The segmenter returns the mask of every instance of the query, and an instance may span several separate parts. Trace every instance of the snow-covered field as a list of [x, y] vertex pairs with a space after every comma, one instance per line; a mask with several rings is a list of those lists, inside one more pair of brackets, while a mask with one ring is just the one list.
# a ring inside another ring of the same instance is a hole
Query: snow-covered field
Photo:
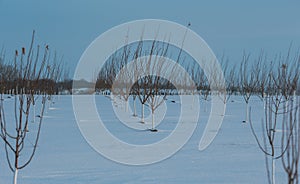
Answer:
[[[203, 151], [198, 151], [198, 145], [207, 121], [210, 110], [210, 102], [206, 103], [201, 98], [200, 103], [200, 116], [196, 130], [191, 138], [184, 147], [171, 157], [163, 161], [153, 164], [141, 166], [132, 166], [120, 164], [107, 159], [90, 147], [81, 134], [74, 115], [71, 96], [56, 96], [52, 105], [46, 112], [43, 124], [41, 137], [36, 155], [30, 165], [19, 172], [19, 184], [88, 184], [111, 183], [223, 183], [267, 183], [264, 155], [259, 149], [251, 132], [249, 123], [242, 123], [245, 116], [245, 104], [241, 96], [232, 96], [227, 104], [226, 113], [220, 130], [212, 144]], [[158, 127], [159, 132], [137, 131], [129, 128], [120, 123], [115, 115], [111, 105], [111, 100], [107, 97], [99, 95], [95, 97], [101, 117], [110, 132], [123, 141], [134, 144], [146, 144], [155, 142], [167, 136], [175, 128], [180, 111], [180, 104], [177, 97], [167, 96], [167, 109], [165, 117]], [[263, 112], [262, 102], [254, 96], [250, 102], [252, 118], [258, 133], [261, 133], [260, 124]], [[2, 141], [0, 147], [0, 184], [12, 183], [12, 173], [9, 171], [5, 156]], [[280, 158], [276, 163], [276, 183], [286, 183], [286, 177], [281, 167]], [[5, 106], [13, 106], [13, 99], [5, 98]], [[146, 114], [149, 115], [150, 111], [146, 108]], [[151, 127], [151, 123], [147, 122], [146, 126]], [[138, 114], [140, 114], [140, 106], [138, 106]], [[205, 111], [205, 104], [208, 106], [207, 111]], [[132, 100], [129, 105], [132, 106]]]

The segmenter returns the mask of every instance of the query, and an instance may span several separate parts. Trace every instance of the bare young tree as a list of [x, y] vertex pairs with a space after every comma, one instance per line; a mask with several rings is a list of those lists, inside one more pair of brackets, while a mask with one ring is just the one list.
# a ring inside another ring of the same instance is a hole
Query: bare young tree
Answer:
[[198, 83], [197, 87], [199, 91], [199, 95], [201, 96], [204, 101], [204, 112], [207, 112], [207, 104], [210, 99], [209, 96], [210, 98], [210, 88], [208, 80], [206, 76], [205, 75], [204, 71], [202, 70], [203, 69], [199, 70], [199, 75], [198, 79], [199, 83]]
[[287, 175], [288, 183], [289, 184], [294, 184], [299, 183], [298, 174], [299, 163], [300, 153], [300, 114], [299, 108], [300, 100], [295, 96], [294, 95], [294, 99], [290, 101], [287, 107], [286, 106], [287, 113], [284, 113], [283, 118], [282, 126], [283, 128], [281, 141], [282, 141], [281, 145], [281, 149], [284, 154], [281, 159], [283, 167]]
[[273, 61], [267, 64], [267, 57], [263, 50], [260, 53], [258, 58], [254, 64], [253, 69], [254, 74], [256, 77], [257, 84], [255, 90], [259, 98], [262, 100], [264, 108], [265, 110], [265, 101], [268, 94], [272, 93], [272, 89], [269, 89], [268, 86], [268, 79], [270, 79], [270, 77], [269, 75], [271, 74], [274, 67]]
[[[113, 94], [117, 94], [121, 99], [121, 100], [125, 101], [125, 112], [129, 111], [128, 110], [128, 101], [131, 94], [130, 92], [134, 81], [133, 75], [133, 72], [128, 67], [131, 51], [130, 45], [127, 44], [127, 40], [126, 40], [125, 44], [120, 55], [121, 55], [117, 60], [120, 65], [116, 65], [121, 68], [118, 68], [118, 73], [117, 80], [114, 80], [113, 84], [112, 89]], [[113, 66], [111, 67], [115, 67], [117, 66]]]
[[[144, 43], [142, 35], [141, 38], [136, 49], [134, 53], [134, 61], [137, 65], [134, 65], [134, 78], [135, 82], [131, 89], [131, 93], [135, 94], [135, 99], [137, 96], [139, 100], [142, 105], [141, 116], [141, 123], [145, 123], [145, 105], [150, 95], [149, 85], [150, 77], [151, 76], [147, 76], [147, 71], [149, 71], [150, 66], [148, 65], [143, 64], [143, 60], [146, 58], [140, 58], [144, 55], [142, 54], [146, 54], [143, 50], [143, 45]], [[151, 44], [151, 50], [150, 48], [149, 57], [154, 53], [156, 41], [154, 39]], [[151, 61], [151, 56], [148, 60]]]
[[[299, 151], [298, 147], [299, 143], [299, 125], [297, 124], [299, 120], [296, 115], [298, 110], [299, 102], [296, 102], [296, 91], [299, 78], [299, 64], [298, 59], [293, 62], [288, 59], [283, 64], [282, 57], [278, 57], [279, 64], [276, 71], [274, 69], [268, 74], [268, 78], [266, 82], [267, 85], [266, 90], [268, 94], [264, 101], [265, 115], [262, 121], [262, 131], [263, 129], [262, 141], [260, 141], [258, 136], [255, 132], [253, 125], [250, 118], [251, 130], [260, 148], [265, 155], [266, 166], [267, 170], [268, 182], [274, 184], [275, 182], [275, 164], [277, 159], [281, 158], [284, 168], [287, 173], [289, 183], [296, 183], [298, 176], [298, 169]], [[280, 127], [282, 134], [276, 132]], [[271, 164], [269, 163], [271, 158]]]
[[[140, 94], [141, 91], [140, 90], [141, 88], [139, 80], [141, 80], [140, 76], [139, 78], [140, 73], [140, 69], [138, 64], [137, 64], [139, 57], [142, 56], [143, 46], [143, 35], [142, 35], [138, 43], [134, 52], [133, 58], [133, 62], [137, 63], [135, 64], [133, 68], [133, 78], [134, 83], [131, 87], [131, 91], [130, 92], [133, 98], [133, 106], [134, 110], [133, 115], [135, 117], [139, 115], [137, 115], [136, 104], [136, 103], [137, 96], [140, 102], [148, 101], [146, 96], [143, 96], [146, 98], [141, 99]], [[141, 122], [144, 122], [144, 105], [142, 102], [142, 120]]]
[[113, 83], [117, 74], [119, 68], [120, 68], [118, 64], [118, 56], [116, 51], [112, 56], [110, 56], [108, 60], [104, 65], [100, 71], [97, 77], [96, 84], [96, 88], [100, 90], [111, 90]]
[[244, 99], [244, 100], [246, 104], [246, 108], [245, 119], [243, 122], [247, 123], [249, 120], [249, 102], [251, 97], [254, 93], [255, 91], [255, 87], [256, 87], [258, 82], [256, 79], [255, 74], [252, 67], [253, 66], [249, 66], [250, 58], [250, 54], [248, 54], [244, 53], [242, 62], [240, 66], [240, 79], [239, 83], [240, 88], [239, 90]]
[[[259, 140], [259, 136], [255, 132], [251, 118], [251, 111], [250, 114], [250, 124], [252, 132], [256, 140], [259, 147], [264, 154], [265, 156], [266, 167], [267, 171], [268, 181], [270, 184], [274, 184], [275, 182], [275, 161], [280, 158], [282, 157], [283, 153], [282, 151], [276, 149], [277, 145], [276, 146], [276, 141], [275, 139], [277, 131], [276, 130], [279, 125], [278, 121], [279, 117], [278, 118], [279, 112], [279, 104], [274, 104], [273, 101], [272, 96], [265, 101], [265, 113], [264, 117], [262, 121], [262, 131], [263, 129], [262, 141]], [[268, 163], [270, 163], [269, 158], [271, 159], [271, 165]]]
[[152, 131], [156, 132], [157, 130], [155, 127], [154, 115], [155, 111], [165, 100], [168, 93], [169, 93], [168, 90], [170, 90], [169, 86], [169, 82], [170, 78], [165, 80], [162, 76], [161, 78], [162, 72], [173, 72], [168, 70], [170, 66], [167, 66], [165, 62], [165, 58], [159, 57], [161, 56], [156, 55], [154, 61], [152, 61], [148, 60], [153, 63], [149, 63], [152, 72], [154, 72], [153, 75], [147, 76], [148, 80], [148, 86], [150, 93], [148, 100], [147, 98], [147, 102], [149, 105], [151, 110], [152, 118], [152, 126], [151, 131]]
[[[51, 76], [51, 70], [49, 60], [49, 49], [47, 45], [43, 48], [43, 54], [41, 55], [40, 46], [34, 47], [34, 40], [35, 32], [33, 32], [32, 39], [28, 51], [23, 47], [20, 52], [18, 51], [15, 52], [13, 67], [15, 76], [8, 81], [13, 83], [14, 105], [14, 122], [9, 122], [11, 118], [6, 118], [5, 105], [3, 99], [0, 103], [0, 136], [4, 142], [6, 155], [9, 167], [14, 174], [14, 184], [17, 184], [18, 171], [26, 167], [31, 161], [35, 155], [41, 131], [43, 117], [48, 93], [48, 86], [45, 82], [49, 80]], [[29, 124], [31, 111], [33, 103], [34, 103], [35, 95], [39, 95], [41, 98], [40, 102], [41, 104], [39, 114], [39, 121], [33, 124]], [[30, 132], [29, 129], [34, 127], [32, 126], [36, 126], [36, 132]], [[1, 97], [2, 100], [4, 95], [2, 90]], [[31, 148], [30, 152], [27, 151]]]
[[236, 91], [236, 87], [238, 83], [238, 80], [236, 74], [236, 66], [231, 66], [233, 67], [229, 68], [229, 60], [227, 57], [226, 59], [224, 55], [221, 58], [221, 64], [223, 72], [224, 78], [225, 76], [226, 93], [222, 95], [221, 95], [223, 103], [226, 104], [230, 99], [230, 98], [235, 91]]
[[282, 128], [281, 149], [284, 154], [281, 159], [283, 167], [287, 175], [288, 181], [289, 184], [295, 184], [299, 182], [298, 177], [298, 166], [300, 154], [300, 140], [300, 114], [299, 109], [300, 101], [296, 94], [297, 86], [299, 81], [299, 77], [300, 63], [299, 65], [300, 57], [298, 52], [294, 58], [290, 58], [290, 49], [286, 58], [286, 64], [281, 64], [281, 72], [280, 76], [281, 80], [279, 81], [281, 86], [280, 90], [284, 99], [284, 104], [283, 111], [284, 111], [282, 123]]

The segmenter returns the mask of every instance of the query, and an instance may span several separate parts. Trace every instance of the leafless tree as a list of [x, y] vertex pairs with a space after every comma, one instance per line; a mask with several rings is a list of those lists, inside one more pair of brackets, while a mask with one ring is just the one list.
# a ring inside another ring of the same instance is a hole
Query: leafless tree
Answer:
[[142, 41], [141, 41], [139, 46], [138, 46], [134, 56], [137, 63], [135, 66], [135, 72], [136, 80], [137, 80], [134, 86], [133, 87], [134, 93], [138, 95], [137, 96], [142, 105], [142, 113], [141, 122], [144, 123], [144, 111], [145, 105], [148, 101], [153, 92], [154, 86], [155, 88], [155, 83], [158, 82], [155, 78], [157, 76], [153, 75], [153, 76], [149, 74], [155, 74], [150, 72], [154, 72], [155, 60], [156, 56], [153, 55], [158, 54], [157, 42], [156, 40], [152, 41], [151, 46], [148, 57], [143, 57], [142, 52]]
[[96, 88], [98, 89], [107, 90], [111, 90], [113, 83], [118, 72], [118, 68], [120, 68], [118, 64], [118, 53], [116, 52], [110, 56], [108, 60], [104, 65], [100, 71], [97, 78], [96, 84]]
[[[268, 95], [265, 99], [265, 115], [262, 121], [262, 131], [263, 129], [262, 142], [255, 132], [252, 122], [250, 122], [252, 132], [260, 148], [265, 155], [266, 165], [268, 178], [268, 182], [274, 184], [275, 182], [275, 164], [277, 159], [282, 158], [283, 166], [288, 176], [289, 183], [294, 183], [298, 177], [298, 167], [294, 168], [298, 163], [299, 157], [298, 146], [299, 128], [297, 116], [299, 101], [296, 102], [296, 91], [299, 78], [299, 58], [294, 59], [294, 63], [291, 59], [283, 59], [283, 57], [277, 57], [279, 64], [277, 67], [272, 66], [273, 71], [269, 72], [268, 77], [263, 88], [266, 89]], [[282, 134], [278, 133], [278, 128], [282, 128]], [[264, 77], [264, 75], [260, 75], [260, 77]], [[281, 119], [283, 123], [280, 123]], [[271, 159], [271, 165], [269, 159]]]
[[226, 104], [230, 99], [230, 98], [235, 91], [236, 91], [236, 87], [238, 84], [238, 80], [236, 74], [236, 66], [231, 66], [233, 67], [229, 68], [229, 59], [224, 57], [226, 56], [224, 54], [221, 58], [220, 62], [222, 67], [223, 73], [225, 79], [226, 91], [225, 96], [223, 95], [221, 96], [222, 98], [223, 103]]
[[[113, 93], [118, 95], [124, 102], [125, 100], [125, 110], [127, 113], [128, 109], [128, 101], [131, 94], [130, 92], [133, 84], [134, 83], [133, 73], [133, 72], [128, 66], [130, 58], [131, 51], [130, 44], [129, 46], [126, 39], [125, 44], [125, 46], [123, 48], [119, 58], [117, 58], [119, 65], [117, 65], [117, 67], [121, 67], [119, 68], [117, 68], [118, 74], [117, 79], [113, 81], [112, 91]], [[116, 66], [111, 66], [112, 68], [116, 67]]]
[[[133, 61], [137, 65], [134, 65], [133, 70], [133, 79], [134, 83], [131, 87], [131, 91], [130, 92], [133, 98], [133, 106], [134, 110], [133, 115], [135, 117], [137, 117], [136, 102], [137, 97], [140, 95], [140, 90], [139, 92], [140, 87], [139, 82], [138, 82], [140, 78], [139, 76], [140, 74], [139, 68], [137, 64], [137, 62], [139, 58], [142, 54], [142, 45], [143, 47], [142, 35], [141, 38], [134, 52]], [[142, 114], [143, 117], [141, 122], [144, 122], [144, 108]], [[140, 97], [139, 98], [140, 100]]]
[[[49, 93], [49, 86], [47, 85], [50, 79], [52, 70], [51, 69], [49, 61], [49, 49], [46, 45], [43, 49], [43, 54], [40, 55], [41, 46], [34, 47], [34, 40], [35, 32], [33, 32], [31, 43], [28, 50], [23, 47], [20, 52], [16, 50], [14, 58], [13, 67], [15, 76], [14, 78], [13, 85], [15, 89], [13, 90], [14, 96], [14, 122], [8, 122], [6, 117], [5, 106], [3, 100], [3, 90], [1, 94], [0, 111], [0, 126], [1, 130], [0, 135], [5, 144], [6, 157], [11, 171], [14, 172], [14, 184], [17, 184], [18, 171], [26, 167], [31, 161], [35, 155], [41, 131], [42, 123], [47, 97]], [[32, 106], [35, 100], [35, 95], [38, 95], [42, 98], [40, 99], [41, 105], [38, 117], [39, 121], [33, 124], [29, 124], [30, 115]], [[32, 127], [36, 125], [36, 131], [29, 132]], [[31, 148], [30, 152], [27, 151]]]
[[[147, 86], [148, 86], [150, 94], [147, 100], [147, 105], [148, 103], [151, 110], [152, 118], [152, 126], [151, 131], [158, 131], [155, 127], [155, 123], [154, 116], [155, 110], [165, 101], [166, 97], [170, 92], [168, 91], [173, 90], [170, 88], [170, 84], [169, 80], [173, 81], [172, 77], [175, 77], [174, 73], [176, 73], [176, 65], [172, 66], [166, 64], [165, 59], [164, 57], [157, 55], [156, 55], [153, 61], [150, 62], [153, 62], [148, 64], [151, 66], [150, 72], [154, 72], [153, 75], [147, 76], [149, 82]], [[173, 73], [173, 75], [168, 75], [168, 79], [163, 78], [163, 72], [169, 73]]]
[[272, 71], [274, 68], [274, 63], [272, 62], [268, 62], [267, 56], [263, 50], [262, 49], [256, 61], [254, 62], [253, 69], [252, 69], [254, 74], [256, 78], [255, 81], [257, 81], [255, 88], [255, 92], [261, 100], [263, 103], [264, 110], [266, 108], [265, 106], [266, 102], [265, 104], [266, 97], [273, 93], [274, 90], [270, 88], [273, 88], [272, 82], [267, 82], [271, 80], [272, 76]]
[[246, 104], [246, 109], [245, 120], [242, 122], [248, 122], [249, 116], [249, 102], [251, 97], [255, 92], [256, 87], [258, 82], [254, 72], [252, 66], [249, 66], [250, 58], [250, 54], [243, 53], [243, 58], [240, 67], [240, 79], [239, 84], [240, 88], [239, 90], [244, 99], [244, 100]]
[[210, 96], [210, 89], [208, 80], [206, 76], [205, 75], [204, 71], [201, 69], [199, 70], [198, 79], [199, 83], [198, 83], [197, 87], [199, 91], [199, 95], [201, 96], [204, 101], [204, 112], [207, 112], [207, 102], [211, 99], [209, 98]]
[[300, 115], [299, 106], [300, 102], [298, 97], [294, 96], [294, 99], [289, 101], [289, 103], [285, 110], [287, 110], [287, 113], [284, 113], [283, 116], [282, 128], [281, 149], [284, 154], [281, 159], [282, 161], [283, 167], [287, 175], [288, 183], [289, 184], [294, 184], [299, 183], [298, 175], [298, 171], [300, 152]]
[[[262, 141], [259, 140], [259, 136], [256, 133], [251, 120], [251, 111], [250, 114], [250, 123], [252, 132], [257, 142], [259, 147], [261, 150], [265, 155], [266, 168], [267, 170], [268, 182], [274, 184], [275, 182], [275, 163], [276, 159], [278, 159], [282, 157], [283, 153], [281, 150], [277, 150], [276, 147], [276, 142], [275, 138], [277, 134], [278, 135], [276, 130], [279, 125], [278, 118], [279, 120], [279, 110], [280, 104], [274, 103], [273, 99], [274, 98], [270, 97], [266, 99], [265, 104], [265, 114], [263, 119], [262, 120], [262, 131], [263, 129]], [[269, 163], [269, 157], [271, 160], [271, 166]]]
[[290, 49], [286, 58], [286, 64], [281, 64], [281, 72], [279, 76], [281, 80], [276, 84], [281, 86], [280, 90], [284, 99], [284, 104], [283, 111], [284, 111], [282, 123], [282, 127], [281, 150], [286, 153], [282, 156], [282, 160], [283, 167], [287, 175], [288, 181], [289, 184], [294, 184], [299, 182], [298, 177], [298, 166], [300, 154], [300, 144], [299, 140], [300, 136], [300, 114], [299, 109], [300, 101], [296, 94], [297, 86], [299, 81], [299, 77], [300, 63], [299, 65], [300, 57], [298, 52], [294, 58], [290, 58]]

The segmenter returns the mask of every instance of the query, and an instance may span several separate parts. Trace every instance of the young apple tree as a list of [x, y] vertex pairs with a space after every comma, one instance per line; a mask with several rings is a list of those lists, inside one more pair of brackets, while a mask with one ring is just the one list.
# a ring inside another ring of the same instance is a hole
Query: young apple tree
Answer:
[[249, 120], [249, 102], [251, 97], [255, 92], [256, 87], [258, 82], [255, 76], [252, 66], [249, 66], [250, 58], [250, 54], [248, 54], [244, 53], [242, 62], [240, 66], [240, 79], [239, 84], [240, 88], [240, 92], [243, 97], [246, 104], [246, 108], [245, 119], [243, 122], [247, 123]]
[[[7, 79], [1, 77], [1, 81], [4, 85], [9, 84], [12, 88], [12, 93], [14, 96], [14, 112], [12, 116], [8, 116], [6, 109], [7, 109], [3, 100], [4, 94], [4, 90], [1, 91], [0, 112], [0, 136], [4, 143], [6, 156], [10, 170], [14, 173], [13, 183], [17, 184], [18, 172], [26, 167], [32, 160], [36, 152], [41, 131], [42, 123], [47, 97], [49, 95], [49, 87], [48, 83], [51, 78], [51, 66], [48, 46], [42, 47], [38, 46], [34, 48], [34, 40], [35, 32], [33, 32], [31, 43], [28, 50], [23, 47], [20, 51], [15, 51], [14, 62], [12, 63], [14, 75]], [[40, 119], [34, 123], [30, 123], [30, 116], [32, 112], [32, 108], [35, 102], [36, 95], [40, 97], [39, 115], [37, 117]]]

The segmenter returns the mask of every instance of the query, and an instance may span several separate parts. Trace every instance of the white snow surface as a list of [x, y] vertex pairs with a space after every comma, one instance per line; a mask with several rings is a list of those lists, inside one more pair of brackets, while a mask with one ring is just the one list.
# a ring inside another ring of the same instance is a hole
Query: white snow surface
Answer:
[[[224, 120], [219, 132], [210, 146], [203, 151], [198, 151], [198, 145], [207, 121], [210, 111], [210, 103], [200, 99], [200, 117], [194, 134], [184, 147], [168, 159], [153, 164], [140, 166], [132, 166], [117, 163], [106, 158], [97, 152], [86, 142], [77, 125], [73, 111], [72, 102], [72, 96], [54, 96], [52, 104], [46, 110], [39, 144], [37, 151], [30, 165], [19, 171], [18, 184], [65, 184], [140, 183], [146, 184], [151, 183], [223, 183], [237, 184], [267, 183], [264, 154], [260, 151], [251, 132], [250, 123], [242, 123], [245, 116], [245, 104], [241, 96], [232, 96], [227, 104]], [[165, 118], [157, 125], [158, 132], [143, 131], [130, 128], [120, 122], [114, 112], [112, 105], [116, 105], [108, 96], [95, 95], [97, 105], [101, 118], [109, 131], [121, 140], [133, 144], [147, 144], [156, 142], [168, 136], [175, 127], [180, 113], [180, 99], [176, 96], [167, 96]], [[259, 98], [253, 97], [250, 102], [251, 110], [251, 119], [259, 135], [261, 135], [261, 119], [263, 115], [263, 104]], [[5, 157], [3, 140], [0, 142], [0, 184], [8, 184], [13, 182], [13, 174], [9, 169]], [[286, 183], [286, 176], [281, 166], [280, 158], [276, 163], [276, 183]], [[5, 109], [13, 109], [13, 98], [4, 98]], [[141, 106], [137, 99], [137, 112], [140, 117]], [[149, 118], [144, 126], [150, 128], [151, 122]], [[146, 116], [149, 116], [150, 110], [146, 108]], [[130, 97], [130, 108], [134, 107]], [[13, 112], [6, 110], [7, 116]], [[139, 123], [139, 117], [136, 117], [136, 123]]]

